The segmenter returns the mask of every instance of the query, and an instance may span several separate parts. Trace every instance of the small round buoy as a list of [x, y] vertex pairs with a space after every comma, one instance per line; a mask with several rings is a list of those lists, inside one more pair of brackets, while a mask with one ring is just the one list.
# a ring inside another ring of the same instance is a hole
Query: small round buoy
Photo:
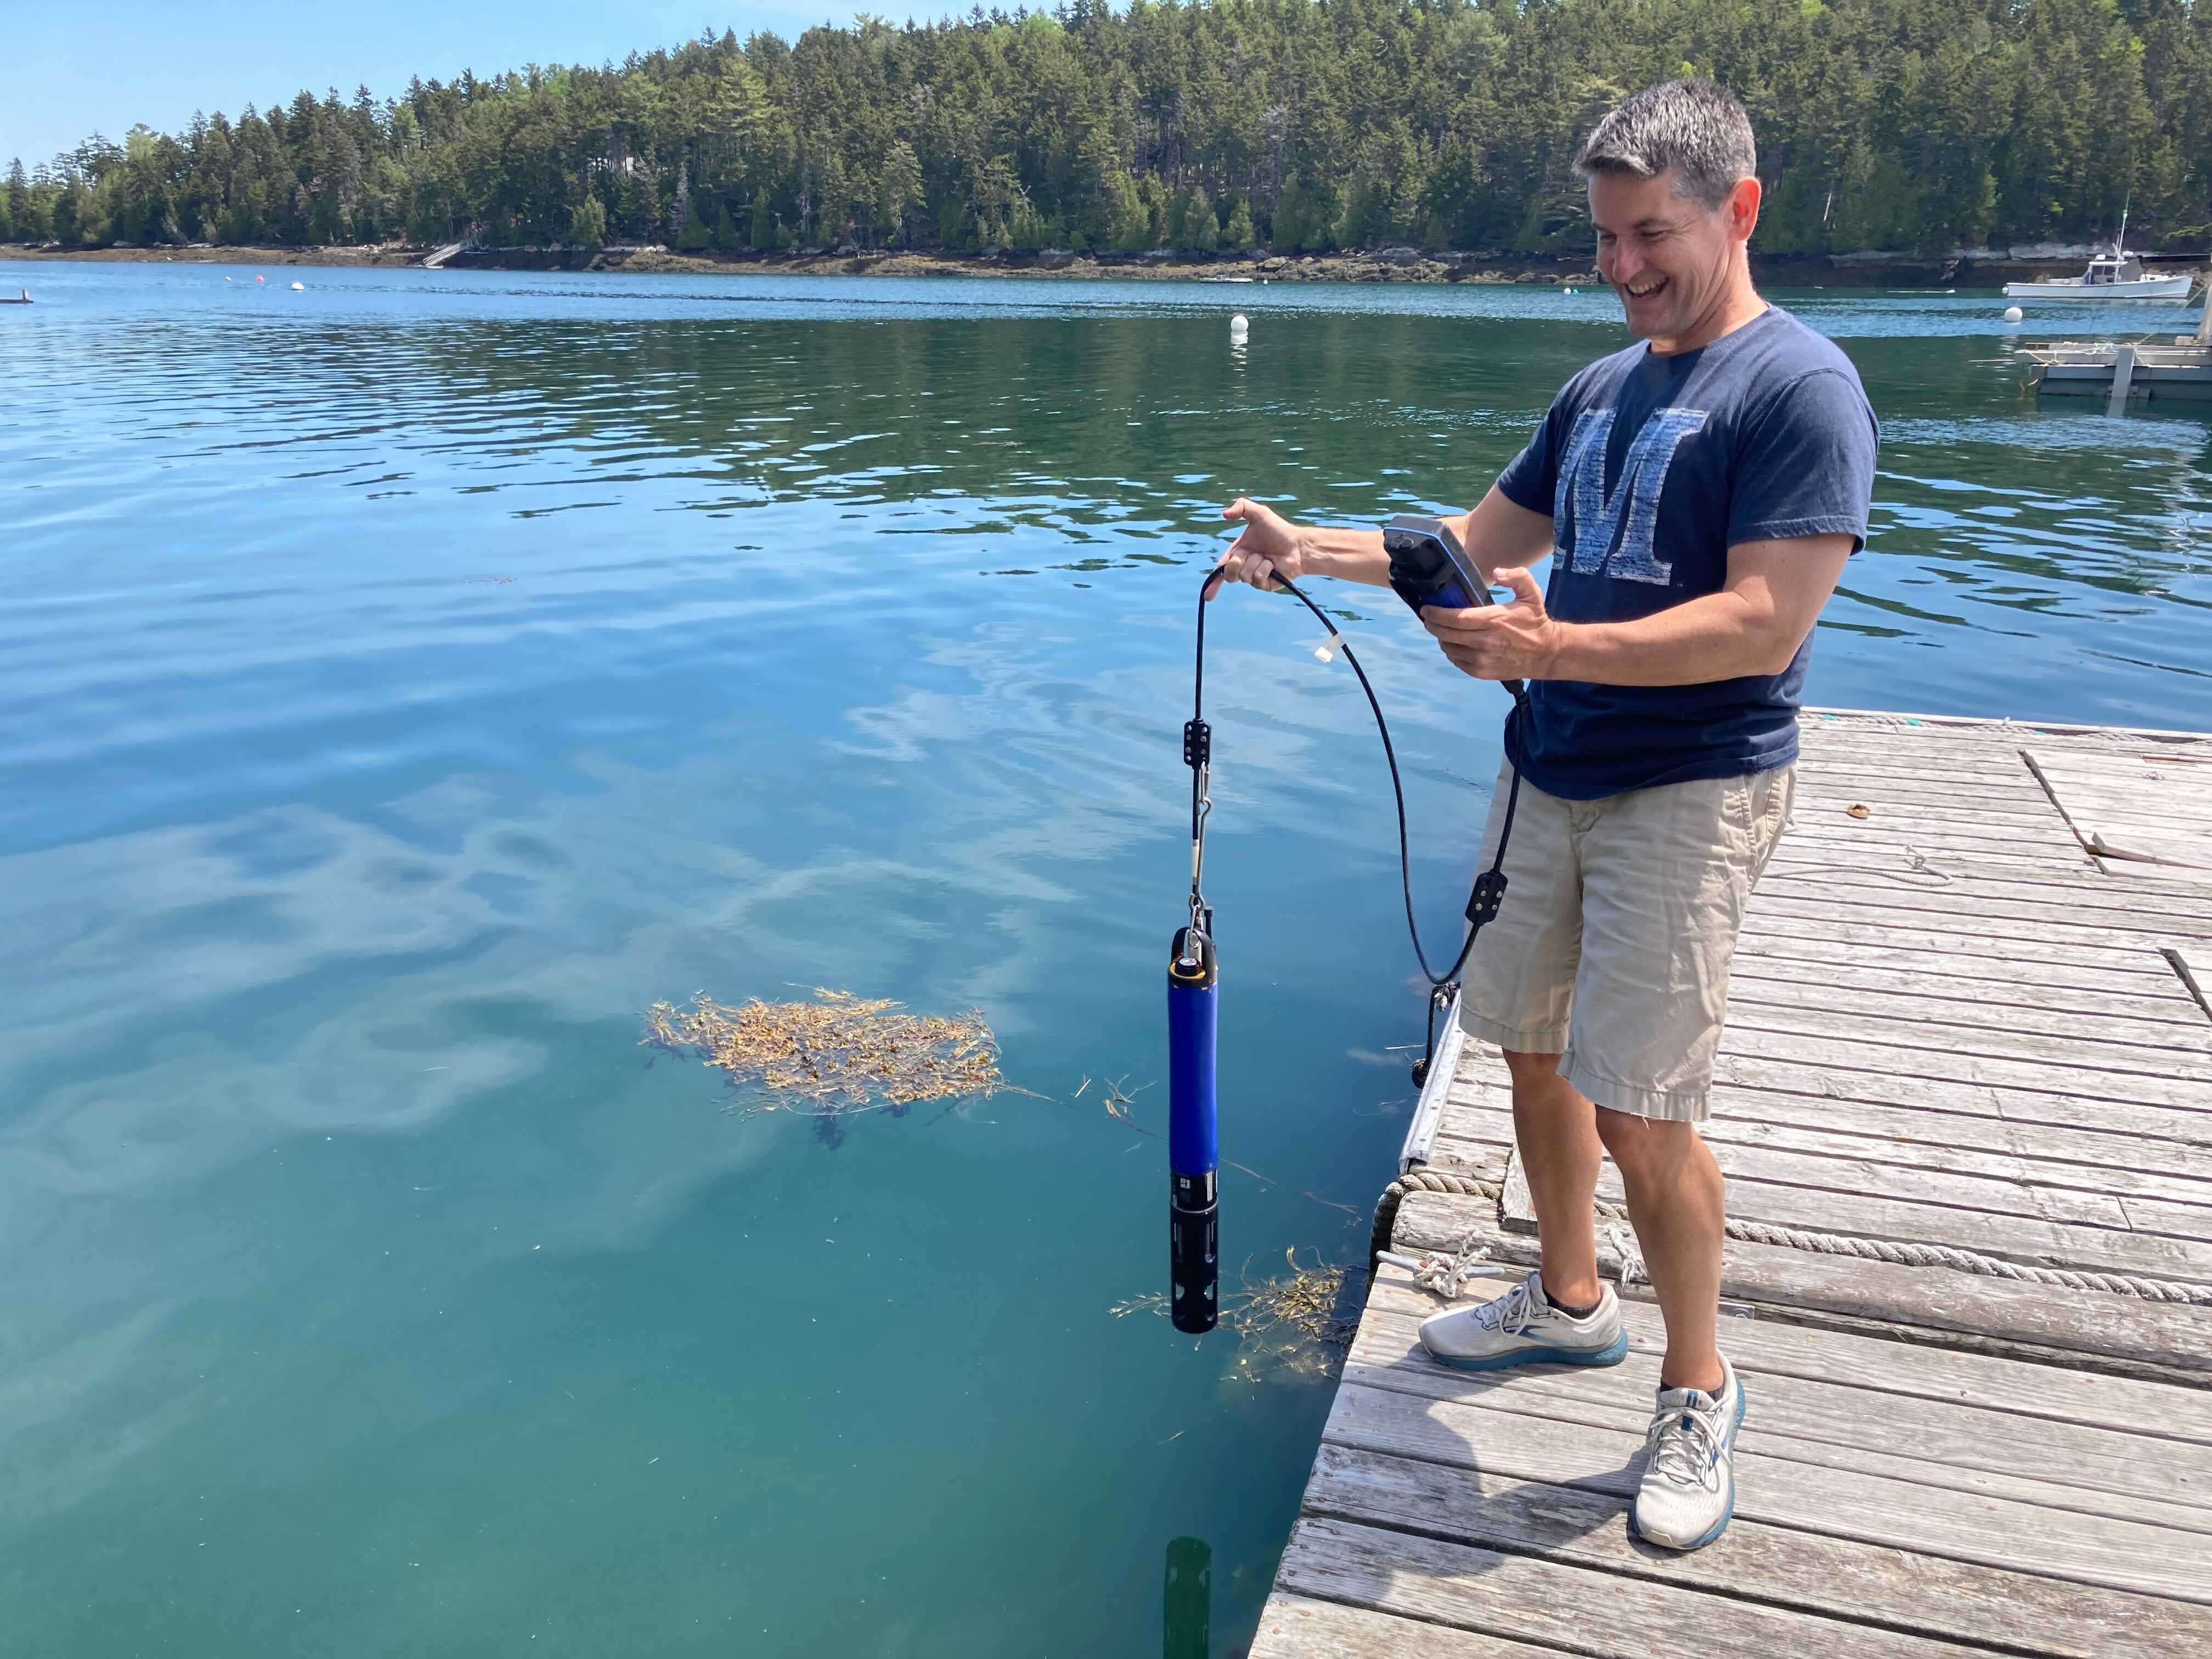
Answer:
[[1249, 334], [1249, 319], [1242, 313], [1237, 313], [1232, 316], [1230, 325], [1230, 331], [1232, 339], [1242, 338]]
[[295, 281], [289, 285], [292, 291], [304, 291], [304, 283]]
[[2009, 324], [2016, 324], [2022, 321], [2024, 314], [2021, 307], [2008, 307], [2002, 314], [2002, 320]]
[[257, 274], [254, 279], [257, 283], [261, 283], [265, 282], [265, 277], [260, 274]]

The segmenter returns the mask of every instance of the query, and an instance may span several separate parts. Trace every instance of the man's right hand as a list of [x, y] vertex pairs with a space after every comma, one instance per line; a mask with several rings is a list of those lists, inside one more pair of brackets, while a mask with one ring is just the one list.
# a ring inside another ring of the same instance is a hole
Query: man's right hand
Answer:
[[[1302, 529], [1263, 504], [1242, 496], [1221, 510], [1224, 519], [1243, 524], [1242, 533], [1223, 555], [1217, 573], [1226, 580], [1245, 582], [1264, 590], [1274, 587], [1277, 574], [1294, 581], [1308, 574]], [[1219, 582], [1205, 589], [1209, 599], [1220, 591]]]

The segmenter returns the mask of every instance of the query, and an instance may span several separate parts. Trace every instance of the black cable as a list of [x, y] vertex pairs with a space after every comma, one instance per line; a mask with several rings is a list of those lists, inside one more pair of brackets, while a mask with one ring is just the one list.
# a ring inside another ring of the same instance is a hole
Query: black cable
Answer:
[[[1506, 884], [1502, 868], [1514, 821], [1522, 776], [1517, 763], [1512, 763], [1508, 802], [1494, 860], [1489, 868], [1477, 877], [1468, 908], [1468, 929], [1449, 972], [1440, 976], [1432, 970], [1419, 937], [1411, 890], [1409, 836], [1401, 779], [1385, 718], [1370, 683], [1357, 657], [1321, 608], [1292, 582], [1275, 572], [1271, 580], [1304, 605], [1340, 645], [1364, 694], [1375, 720], [1390, 775], [1396, 812], [1403, 900], [1409, 935], [1423, 974], [1432, 990], [1424, 1060], [1416, 1075], [1424, 1075], [1434, 1049], [1434, 1018], [1439, 999], [1435, 994], [1454, 987], [1483, 924], [1494, 915]], [[1194, 723], [1202, 720], [1204, 631], [1207, 595], [1222, 575], [1218, 567], [1208, 571], [1201, 586], [1196, 633]], [[1198, 772], [1193, 769], [1193, 835], [1195, 841], [1200, 825]], [[1509, 722], [1526, 712], [1526, 695], [1516, 692]]]

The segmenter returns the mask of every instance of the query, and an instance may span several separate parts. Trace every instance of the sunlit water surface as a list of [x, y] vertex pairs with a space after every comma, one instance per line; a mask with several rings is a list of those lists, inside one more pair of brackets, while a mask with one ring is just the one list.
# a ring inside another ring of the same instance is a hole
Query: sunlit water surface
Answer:
[[[1326, 519], [1458, 504], [1479, 495], [1573, 368], [1623, 342], [1609, 297], [1527, 290], [651, 278], [44, 264], [0, 270], [39, 303], [0, 313], [0, 1627], [10, 1654], [1152, 1655], [1162, 1648], [1162, 1564], [1178, 1536], [1210, 1545], [1214, 1650], [1248, 1642], [1328, 1404], [1328, 1385], [1115, 1306], [1164, 1283], [1162, 971], [1184, 883], [1191, 596], [1226, 496], [1249, 491]], [[1852, 354], [1887, 428], [1872, 537], [1822, 623], [1809, 695], [1828, 704], [2197, 727], [2211, 726], [2212, 424], [2024, 398], [1995, 295], [1782, 295]], [[1358, 1261], [1412, 1103], [1399, 1046], [1419, 1038], [1384, 775], [1364, 703], [1303, 612], [1248, 592], [1216, 611], [1209, 688], [1218, 763], [1209, 872], [1224, 953], [1224, 1230], [1231, 1278]], [[638, 1046], [654, 1000], [799, 997], [823, 985], [988, 1018], [1019, 1093], [823, 1124], [751, 1108], [697, 1063]], [[1497, 758], [1500, 697], [1450, 672], [1387, 595], [1330, 592], [1388, 704], [1408, 775], [1423, 919], [1448, 937]], [[2180, 314], [2041, 319], [2028, 331], [2184, 327]]]

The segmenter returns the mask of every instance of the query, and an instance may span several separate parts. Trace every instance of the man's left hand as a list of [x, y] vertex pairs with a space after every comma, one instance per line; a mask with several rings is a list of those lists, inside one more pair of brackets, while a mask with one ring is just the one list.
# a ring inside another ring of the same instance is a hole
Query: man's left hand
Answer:
[[1566, 626], [1550, 617], [1537, 585], [1526, 568], [1506, 568], [1497, 571], [1495, 581], [1511, 589], [1514, 597], [1509, 604], [1457, 609], [1424, 606], [1419, 614], [1424, 625], [1437, 639], [1445, 657], [1468, 676], [1489, 681], [1547, 678]]

